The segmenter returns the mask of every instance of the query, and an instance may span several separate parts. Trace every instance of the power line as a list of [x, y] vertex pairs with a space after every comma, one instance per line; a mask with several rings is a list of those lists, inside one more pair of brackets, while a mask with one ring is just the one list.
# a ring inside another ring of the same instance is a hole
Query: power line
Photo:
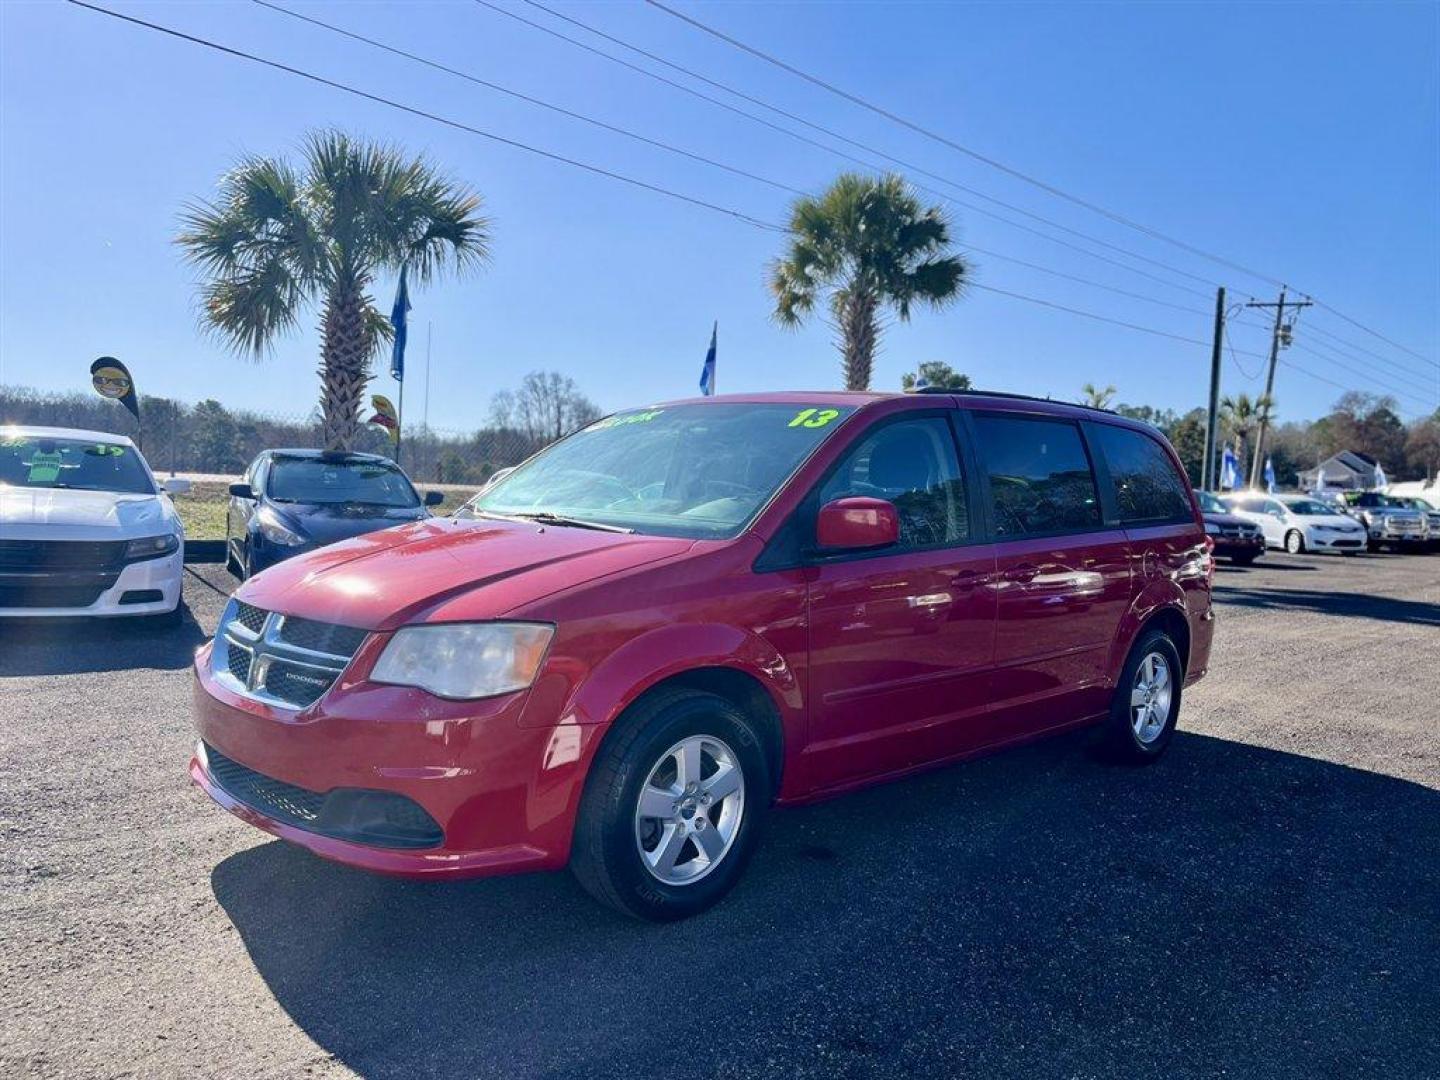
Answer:
[[[1213, 290], [1218, 284], [1207, 278], [1100, 238], [989, 195], [984, 192], [910, 162], [776, 105], [634, 44], [584, 21], [549, 7], [537, 0], [523, 0], [528, 4], [558, 19], [682, 74], [818, 132], [883, 159], [910, 172], [924, 176], [997, 206], [1112, 250], [1206, 285]], [[574, 40], [516, 15], [487, 0], [476, 0], [480, 5], [511, 17], [575, 44]], [[806, 141], [868, 168], [884, 171], [882, 167], [806, 139]], [[956, 203], [986, 214], [990, 212], [956, 199]], [[598, 55], [613, 59], [610, 54], [582, 45]], [[931, 190], [943, 200], [950, 196]], [[795, 134], [783, 128], [775, 128], [788, 134]], [[1013, 225], [1002, 216], [990, 214]], [[1209, 292], [1198, 294], [1209, 297]]]
[[[1408, 392], [1433, 397], [1440, 406], [1440, 379], [1431, 386], [1422, 381], [1384, 371], [1371, 374], [1378, 385], [1402, 384], [1406, 390], [1397, 392]], [[1353, 361], [1366, 366], [1366, 362], [1334, 348], [1323, 341], [1311, 340], [1304, 343], [1297, 342], [1294, 347], [1341, 366], [1348, 366], [1343, 361]]]
[[1041, 298], [1031, 296], [976, 282], [970, 282], [966, 287], [979, 289], [1087, 318], [1119, 326], [1133, 330], [1190, 344], [1205, 346], [1209, 344], [1203, 340], [1189, 337], [1071, 307]]
[[409, 52], [266, 0], [252, 0], [253, 3], [331, 32], [440, 71], [533, 105], [654, 147], [796, 195], [806, 195], [805, 191], [636, 132], [560, 106], [481, 78], [473, 74]]
[[[1316, 326], [1312, 323], [1307, 325], [1308, 330], [1349, 349], [1353, 349], [1374, 359], [1388, 364], [1400, 370], [1420, 374], [1415, 369], [1388, 358], [1372, 350], [1339, 337], [1322, 327]], [[1429, 362], [1440, 368], [1440, 362], [1434, 361]], [[1428, 372], [1425, 377], [1429, 377]]]
[[[66, 0], [72, 5], [209, 49], [283, 72], [471, 134], [693, 205], [701, 207], [756, 227], [784, 233], [788, 230], [739, 211], [712, 203], [480, 129], [325, 77], [207, 39], [79, 0]], [[1203, 341], [977, 282], [969, 286], [1093, 320], [1185, 343], [1204, 346]]]
[[1425, 399], [1418, 396], [1414, 390], [1401, 389], [1392, 384], [1380, 380], [1372, 373], [1365, 372], [1341, 361], [1325, 355], [1305, 346], [1297, 346], [1312, 356], [1352, 374], [1368, 380], [1374, 385], [1391, 396], [1421, 404], [1423, 408], [1430, 408]]
[[[342, 36], [548, 110], [597, 126], [603, 129], [799, 196], [805, 196], [807, 192], [777, 180], [726, 164], [635, 132], [573, 111], [536, 97], [519, 92], [423, 56], [380, 42], [361, 34], [292, 10], [269, 0], [251, 0], [255, 4]], [[965, 244], [968, 249], [1059, 277], [1135, 299], [1202, 316], [1208, 313], [1164, 300], [1108, 285], [991, 250]], [[1120, 268], [1133, 269], [1119, 263]]]
[[781, 226], [762, 221], [747, 214], [619, 173], [490, 132], [294, 67], [168, 27], [79, 0], [66, 0], [72, 5], [283, 72], [468, 133], [648, 191], [716, 212], [768, 231], [786, 232]]
[[[651, 6], [719, 40], [888, 120], [1048, 193], [1148, 236], [1210, 261], [1278, 286], [1285, 284], [1279, 279], [1193, 245], [1078, 196], [953, 140], [742, 41], [658, 0], [644, 0]], [[1323, 302], [1315, 301], [1319, 306], [1392, 347], [1428, 363], [1436, 361], [1391, 339]]]
[[737, 39], [657, 0], [645, 0], [653, 7], [722, 41], [846, 100], [1006, 174], [1115, 222], [1215, 263], [1277, 285], [1282, 284], [1278, 279], [1192, 245], [1075, 195], [955, 141]]
[[1209, 317], [1209, 312], [1101, 283], [1079, 276], [1070, 274], [1012, 256], [966, 243], [962, 245], [966, 250], [1006, 261], [1054, 276], [1121, 295], [1130, 298], [1168, 307], [1186, 313]]
[[1317, 300], [1316, 304], [1337, 317], [1397, 349], [1425, 362], [1440, 366], [1439, 362], [1403, 345], [1396, 342], [1375, 330], [1342, 313], [1330, 305]]

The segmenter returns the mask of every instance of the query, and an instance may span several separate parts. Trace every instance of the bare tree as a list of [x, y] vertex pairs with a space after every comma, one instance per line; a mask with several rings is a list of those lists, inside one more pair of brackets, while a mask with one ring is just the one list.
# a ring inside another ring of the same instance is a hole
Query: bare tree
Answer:
[[496, 394], [492, 402], [492, 423], [497, 427], [520, 431], [540, 444], [551, 442], [601, 416], [599, 408], [579, 390], [573, 379], [553, 371], [528, 373], [517, 390], [505, 390]]

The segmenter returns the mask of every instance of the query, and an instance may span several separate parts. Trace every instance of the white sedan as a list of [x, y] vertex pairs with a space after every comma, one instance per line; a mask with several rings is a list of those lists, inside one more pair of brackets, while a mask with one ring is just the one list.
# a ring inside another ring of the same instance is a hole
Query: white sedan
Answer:
[[1366, 527], [1353, 518], [1316, 499], [1300, 495], [1269, 495], [1262, 493], [1238, 493], [1225, 500], [1233, 513], [1259, 525], [1269, 547], [1282, 548], [1293, 555], [1308, 551], [1352, 553], [1366, 549]]
[[161, 485], [129, 438], [107, 433], [62, 428], [0, 426], [0, 617], [107, 616], [152, 616], [161, 621], [179, 622], [185, 533], [169, 495], [189, 490], [189, 480], [171, 480]]

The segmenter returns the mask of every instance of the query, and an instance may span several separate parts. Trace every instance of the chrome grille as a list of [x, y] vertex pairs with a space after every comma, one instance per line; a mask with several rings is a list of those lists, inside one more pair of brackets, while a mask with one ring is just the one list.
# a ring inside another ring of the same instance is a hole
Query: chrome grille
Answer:
[[246, 603], [237, 601], [234, 618], [253, 634], [260, 634], [267, 613], [263, 610]]
[[232, 601], [222, 618], [214, 649], [213, 670], [218, 681], [237, 693], [287, 709], [302, 709], [319, 700], [343, 671], [369, 632], [362, 629], [273, 613], [238, 601]]

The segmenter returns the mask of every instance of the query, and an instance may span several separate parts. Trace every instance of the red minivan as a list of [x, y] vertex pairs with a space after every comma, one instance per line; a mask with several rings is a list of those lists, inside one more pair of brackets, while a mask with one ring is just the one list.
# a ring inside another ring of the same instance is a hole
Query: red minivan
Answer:
[[1098, 410], [995, 393], [778, 393], [685, 400], [612, 415], [554, 444], [476, 498], [460, 513], [355, 538], [279, 564], [240, 586], [195, 665], [198, 740], [190, 776], [217, 802], [251, 823], [327, 858], [382, 873], [448, 878], [570, 866], [593, 895], [629, 914], [662, 921], [700, 912], [734, 887], [755, 847], [770, 806], [801, 803], [1082, 725], [1098, 724], [1113, 755], [1136, 764], [1156, 760], [1173, 736], [1183, 689], [1206, 671], [1213, 633], [1211, 552], [1200, 513], [1176, 454], [1153, 428]]

